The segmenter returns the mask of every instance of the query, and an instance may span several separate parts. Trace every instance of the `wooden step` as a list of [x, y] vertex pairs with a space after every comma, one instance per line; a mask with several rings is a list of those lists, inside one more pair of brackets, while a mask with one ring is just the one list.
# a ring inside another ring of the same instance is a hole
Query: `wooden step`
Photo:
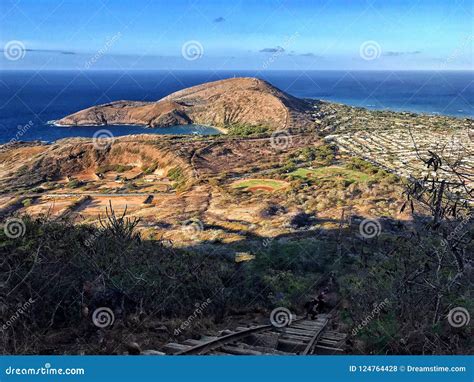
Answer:
[[250, 345], [264, 346], [269, 347], [276, 348], [280, 334], [275, 332], [265, 332], [263, 333], [255, 333], [241, 339], [241, 341], [246, 343]]
[[174, 354], [184, 350], [190, 349], [189, 348], [192, 346], [175, 343], [167, 343], [163, 348], [163, 350], [167, 353]]
[[324, 338], [320, 338], [318, 341], [318, 344], [323, 345], [334, 346], [338, 347], [336, 346], [342, 341], [329, 340]]
[[302, 322], [293, 323], [289, 326], [292, 327], [296, 327], [311, 328], [316, 326], [320, 326], [321, 324], [320, 322], [314, 321], [316, 322], [308, 323], [300, 323]]
[[188, 339], [183, 342], [184, 345], [188, 345], [193, 346], [200, 345], [206, 343], [206, 341], [192, 339]]
[[211, 336], [203, 335], [202, 337], [201, 335], [200, 341], [207, 342], [213, 341], [219, 338], [215, 336]]
[[330, 338], [338, 338], [343, 339], [347, 338], [347, 334], [331, 331], [325, 331], [324, 336]]
[[280, 339], [284, 339], [292, 341], [305, 342], [310, 342], [308, 341], [312, 338], [310, 337], [305, 337], [296, 335], [286, 334], [282, 334], [280, 337]]
[[258, 351], [262, 353], [262, 354], [283, 355], [292, 355], [292, 353], [288, 353], [280, 351], [275, 348], [271, 347], [259, 346], [254, 346], [239, 342], [234, 345], [244, 349], [248, 349]]
[[233, 334], [236, 332], [233, 331], [228, 329], [224, 329], [226, 330], [219, 331], [219, 337]]
[[344, 353], [344, 349], [340, 348], [331, 347], [322, 345], [316, 345], [314, 350], [313, 354], [330, 355], [335, 354], [339, 354]]
[[325, 325], [320, 324], [322, 325], [316, 325], [309, 327], [300, 327], [288, 326], [287, 328], [291, 329], [307, 331], [313, 331], [317, 330]]
[[238, 332], [244, 331], [254, 328], [254, 326], [242, 327], [244, 326], [240, 326], [236, 328], [235, 331]]
[[317, 317], [316, 319], [312, 320], [311, 319], [299, 321], [294, 323], [297, 324], [310, 325], [314, 324], [318, 322], [324, 321], [327, 319], [325, 318], [321, 318]]
[[321, 339], [329, 340], [332, 341], [341, 342], [345, 341], [345, 338], [329, 336], [328, 335], [327, 337], [325, 332], [321, 337]]
[[291, 324], [309, 325], [313, 325], [319, 321], [321, 320], [319, 319], [315, 319], [313, 320], [309, 319], [307, 320], [295, 321]]
[[316, 330], [321, 327], [323, 326], [321, 325], [306, 326], [300, 325], [292, 325], [287, 327], [289, 328], [303, 330], [312, 331]]
[[263, 353], [261, 352], [249, 349], [245, 349], [235, 346], [230, 345], [226, 345], [219, 348], [219, 351], [235, 355], [262, 355]]
[[277, 350], [278, 350], [291, 353], [297, 353], [305, 350], [308, 343], [299, 341], [293, 341], [282, 339], [281, 338], [278, 342]]
[[282, 333], [285, 333], [303, 336], [306, 337], [311, 337], [313, 336], [315, 331], [317, 331], [318, 330], [310, 331], [301, 330], [289, 328], [283, 328], [279, 330], [281, 334]]
[[157, 355], [161, 356], [162, 355], [166, 355], [166, 353], [155, 350], [149, 349], [141, 352], [140, 355]]

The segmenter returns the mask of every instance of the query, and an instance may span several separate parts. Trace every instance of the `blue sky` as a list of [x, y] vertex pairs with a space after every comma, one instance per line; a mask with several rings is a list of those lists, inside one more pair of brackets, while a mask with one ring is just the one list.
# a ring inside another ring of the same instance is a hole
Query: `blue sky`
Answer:
[[78, 0], [0, 0], [0, 11], [0, 68], [5, 69], [203, 69], [299, 70], [320, 69], [367, 70], [401, 70], [424, 69], [449, 70], [473, 70], [474, 1], [449, 0], [443, 1], [378, 1], [374, 0], [358, 1], [297, 1], [261, 0], [245, 1], [115, 0], [82, 1]]

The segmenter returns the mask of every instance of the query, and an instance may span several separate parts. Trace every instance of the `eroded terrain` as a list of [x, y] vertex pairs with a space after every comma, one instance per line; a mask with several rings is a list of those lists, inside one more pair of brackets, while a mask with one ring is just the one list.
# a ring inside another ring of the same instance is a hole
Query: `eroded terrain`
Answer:
[[411, 217], [407, 211], [399, 213], [403, 202], [401, 182], [404, 177], [424, 171], [423, 157], [431, 151], [444, 153], [446, 161], [461, 161], [467, 187], [472, 188], [473, 157], [464, 153], [472, 153], [473, 144], [469, 134], [472, 130], [472, 121], [438, 116], [422, 116], [408, 113], [376, 112], [313, 100], [311, 110], [306, 112], [312, 122], [301, 131], [283, 130], [240, 134], [232, 134], [209, 137], [173, 137], [142, 135], [117, 138], [104, 147], [98, 148], [91, 139], [65, 139], [50, 145], [35, 143], [7, 145], [0, 150], [1, 213], [5, 216], [16, 213], [47, 214], [57, 218], [68, 218], [77, 223], [86, 222], [98, 224], [98, 218], [110, 203], [118, 214], [126, 209], [129, 216], [139, 217], [142, 235], [147, 238], [165, 239], [182, 246], [201, 244], [232, 243], [279, 239], [291, 234], [313, 235], [323, 229], [338, 228], [342, 216], [371, 217], [385, 217], [409, 222]]

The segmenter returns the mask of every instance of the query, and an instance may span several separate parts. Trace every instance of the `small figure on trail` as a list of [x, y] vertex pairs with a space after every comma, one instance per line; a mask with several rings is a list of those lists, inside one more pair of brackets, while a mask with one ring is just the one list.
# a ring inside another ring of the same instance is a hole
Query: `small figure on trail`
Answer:
[[326, 297], [326, 293], [328, 292], [328, 288], [325, 288], [317, 297], [316, 301], [316, 305], [315, 310], [317, 314], [322, 313], [324, 313], [323, 312], [327, 306], [327, 303], [325, 299]]
[[316, 314], [317, 299], [313, 297], [311, 300], [305, 303], [304, 307], [306, 311], [307, 318], [314, 319], [315, 319], [317, 312]]
[[317, 297], [312, 297], [310, 301], [306, 302], [304, 306], [307, 314], [307, 318], [314, 320], [318, 314], [320, 314], [327, 310], [327, 308], [329, 305], [326, 298], [330, 288], [325, 287], [318, 295]]

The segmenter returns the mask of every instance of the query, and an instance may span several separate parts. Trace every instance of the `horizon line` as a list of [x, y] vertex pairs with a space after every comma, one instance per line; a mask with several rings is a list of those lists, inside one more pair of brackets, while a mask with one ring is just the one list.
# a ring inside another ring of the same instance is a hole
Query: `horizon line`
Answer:
[[261, 69], [172, 69], [134, 68], [126, 69], [122, 68], [96, 69], [67, 68], [63, 69], [37, 69], [33, 68], [29, 69], [0, 68], [0, 72], [53, 72], [57, 71], [102, 72], [154, 71], [173, 72], [177, 71], [198, 72], [212, 71], [217, 73], [220, 72], [248, 71], [264, 73], [267, 72], [307, 72], [314, 71], [337, 72], [398, 72], [474, 72], [474, 69], [436, 69], [432, 68], [428, 69], [266, 69], [262, 71]]

